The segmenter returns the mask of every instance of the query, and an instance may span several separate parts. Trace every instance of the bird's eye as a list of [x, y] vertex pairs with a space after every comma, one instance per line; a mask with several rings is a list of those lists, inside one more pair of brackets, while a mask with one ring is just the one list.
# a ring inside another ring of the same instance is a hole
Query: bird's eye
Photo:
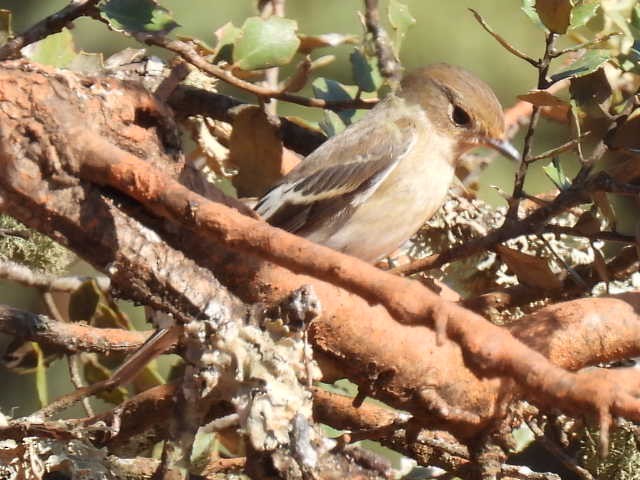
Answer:
[[458, 106], [454, 106], [451, 116], [453, 122], [458, 126], [463, 127], [467, 127], [471, 126], [471, 118], [469, 114], [465, 110]]

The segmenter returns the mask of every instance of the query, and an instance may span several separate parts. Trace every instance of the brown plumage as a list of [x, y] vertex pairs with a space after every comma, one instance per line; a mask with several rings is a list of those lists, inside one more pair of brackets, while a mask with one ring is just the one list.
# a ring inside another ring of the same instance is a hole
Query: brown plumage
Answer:
[[260, 199], [255, 210], [271, 224], [335, 249], [372, 262], [391, 253], [409, 238], [441, 206], [453, 177], [455, 165], [461, 154], [477, 145], [487, 145], [515, 157], [514, 148], [503, 141], [504, 119], [500, 103], [488, 85], [463, 69], [445, 64], [437, 64], [416, 70], [405, 76], [398, 91], [382, 101], [363, 118], [320, 146]]

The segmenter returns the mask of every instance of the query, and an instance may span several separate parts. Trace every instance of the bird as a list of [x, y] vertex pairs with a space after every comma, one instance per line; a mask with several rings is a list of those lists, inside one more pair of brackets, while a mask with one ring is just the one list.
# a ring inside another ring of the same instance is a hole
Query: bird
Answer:
[[270, 224], [336, 250], [373, 263], [393, 253], [436, 213], [444, 201], [455, 174], [455, 168], [462, 154], [477, 146], [491, 147], [516, 162], [520, 153], [505, 139], [505, 123], [502, 106], [490, 86], [463, 68], [440, 62], [406, 73], [398, 89], [381, 101], [361, 119], [327, 140], [267, 191], [257, 202], [254, 210]]

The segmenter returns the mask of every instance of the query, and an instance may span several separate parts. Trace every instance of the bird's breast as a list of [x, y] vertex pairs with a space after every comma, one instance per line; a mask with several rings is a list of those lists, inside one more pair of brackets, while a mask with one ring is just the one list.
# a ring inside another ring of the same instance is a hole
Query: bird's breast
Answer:
[[328, 246], [371, 262], [391, 253], [412, 236], [442, 205], [454, 175], [455, 148], [451, 141], [428, 138], [417, 142], [411, 152], [407, 154], [375, 191], [365, 202], [355, 208], [349, 221], [329, 238], [322, 241]]

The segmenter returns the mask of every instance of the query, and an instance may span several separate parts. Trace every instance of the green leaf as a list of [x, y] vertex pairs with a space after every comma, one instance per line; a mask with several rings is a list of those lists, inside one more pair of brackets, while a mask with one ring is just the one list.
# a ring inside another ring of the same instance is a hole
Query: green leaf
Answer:
[[215, 58], [214, 63], [221, 61], [232, 62], [233, 56], [234, 43], [239, 39], [242, 33], [241, 29], [235, 26], [232, 22], [228, 22], [217, 30], [214, 32], [217, 39], [215, 50]]
[[[100, 363], [94, 355], [90, 356], [84, 356], [83, 373], [86, 380], [90, 385], [103, 381], [111, 377], [113, 372], [109, 369]], [[96, 394], [97, 397], [109, 403], [117, 405], [123, 402], [127, 397], [127, 391], [124, 387], [120, 386], [111, 390], [102, 390]]]
[[522, 10], [536, 26], [544, 30], [547, 30], [545, 26], [542, 22], [539, 16], [535, 6], [536, 0], [522, 0], [522, 4], [521, 8]]
[[570, 28], [574, 29], [583, 26], [591, 20], [597, 13], [600, 7], [600, 0], [580, 0], [574, 7], [571, 13], [571, 17]]
[[383, 81], [377, 66], [377, 62], [375, 58], [369, 58], [364, 55], [360, 49], [355, 49], [350, 56], [350, 60], [352, 67], [352, 75], [354, 81], [363, 92], [375, 92], [382, 85]]
[[390, 0], [388, 8], [388, 18], [391, 25], [394, 30], [395, 34], [392, 42], [395, 55], [398, 56], [402, 42], [409, 28], [416, 23], [416, 19], [411, 14], [407, 5], [396, 0]]
[[24, 55], [32, 61], [60, 68], [68, 67], [76, 56], [76, 52], [72, 34], [68, 29], [64, 28], [58, 33], [50, 35], [42, 40], [27, 46], [22, 51]]
[[259, 17], [249, 17], [243, 25], [241, 36], [236, 40], [234, 48], [234, 65], [244, 70], [253, 70], [285, 65], [289, 63], [298, 49], [300, 41], [296, 33], [298, 24], [293, 20], [273, 16], [265, 20]]
[[35, 374], [37, 395], [39, 400], [40, 406], [43, 407], [48, 404], [48, 387], [46, 373], [46, 368], [44, 354], [39, 344], [35, 342], [31, 342], [33, 349], [37, 357], [36, 376]]
[[[345, 86], [334, 80], [318, 77], [312, 83], [312, 89], [315, 97], [328, 101], [348, 101], [354, 99]], [[355, 110], [341, 110], [336, 113], [332, 112], [340, 118], [344, 125], [349, 125], [352, 121], [353, 117], [355, 114]], [[326, 130], [325, 130], [328, 136], [332, 136]]]
[[536, 440], [535, 436], [526, 423], [523, 423], [512, 431], [512, 435], [515, 441], [515, 444], [512, 451], [515, 453], [523, 452], [526, 448]]
[[173, 18], [169, 10], [161, 6], [153, 0], [108, 0], [100, 6], [101, 16], [107, 20], [111, 28], [116, 31], [126, 33], [167, 34], [179, 25]]
[[611, 55], [608, 51], [602, 50], [588, 50], [582, 57], [575, 62], [566, 70], [556, 73], [550, 78], [554, 82], [567, 78], [572, 78], [584, 76], [594, 72], [610, 59]]
[[[636, 32], [640, 32], [640, 4], [637, 3], [633, 8], [631, 12], [630, 19], [630, 25]], [[638, 36], [639, 35], [634, 35], [637, 40]]]
[[553, 157], [552, 162], [542, 167], [542, 169], [559, 190], [564, 190], [570, 187], [571, 183], [570, 181], [564, 172], [558, 157]]
[[319, 121], [319, 126], [327, 137], [332, 137], [343, 131], [346, 127], [346, 125], [339, 115], [335, 112], [330, 110], [325, 110], [323, 113], [323, 120]]
[[571, 0], [536, 0], [535, 4], [535, 8], [542, 23], [552, 32], [560, 34], [564, 34], [569, 26], [571, 18], [571, 13], [572, 7]]
[[0, 45], [2, 45], [13, 37], [12, 24], [12, 14], [10, 10], [0, 9]]

